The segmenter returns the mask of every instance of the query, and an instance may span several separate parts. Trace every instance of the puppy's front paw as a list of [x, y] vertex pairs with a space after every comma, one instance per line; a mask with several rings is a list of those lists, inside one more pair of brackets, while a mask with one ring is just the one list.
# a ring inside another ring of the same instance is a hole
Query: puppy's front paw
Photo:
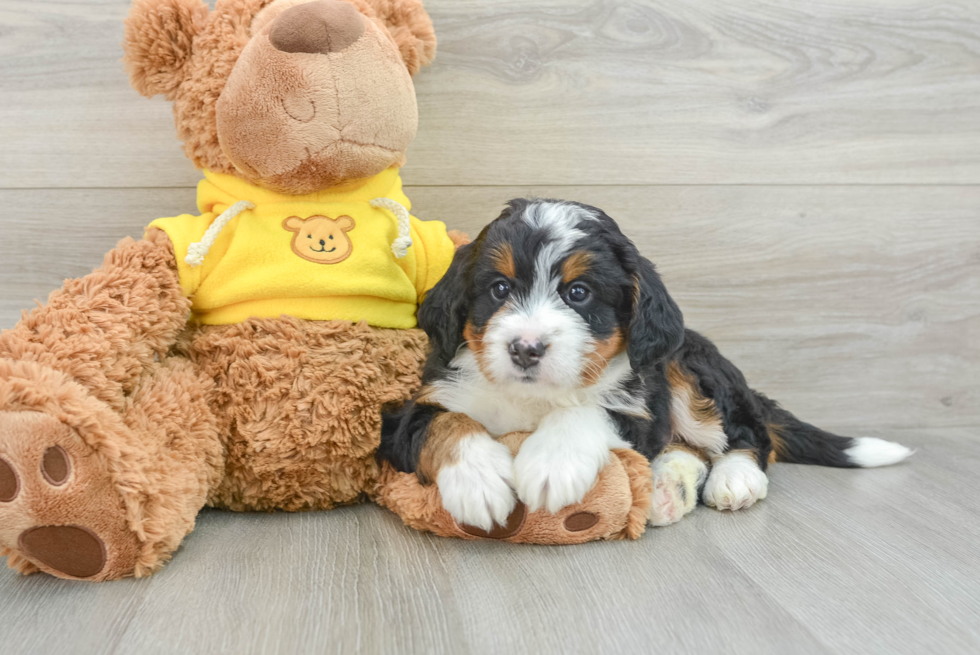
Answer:
[[750, 506], [767, 495], [768, 479], [766, 475], [759, 467], [754, 457], [746, 453], [734, 452], [725, 455], [716, 460], [704, 488], [703, 497], [705, 503], [720, 510], [738, 510]]
[[456, 462], [442, 467], [437, 476], [436, 482], [445, 508], [459, 524], [472, 526], [490, 532], [494, 523], [503, 526], [516, 505], [514, 494], [513, 461], [509, 447], [492, 439], [488, 434], [477, 434], [459, 441]]
[[599, 473], [609, 460], [609, 448], [605, 447], [579, 450], [570, 448], [569, 444], [555, 443], [554, 439], [541, 438], [537, 433], [526, 440], [514, 461], [518, 496], [532, 512], [544, 507], [553, 514], [564, 507], [581, 501], [593, 485]]

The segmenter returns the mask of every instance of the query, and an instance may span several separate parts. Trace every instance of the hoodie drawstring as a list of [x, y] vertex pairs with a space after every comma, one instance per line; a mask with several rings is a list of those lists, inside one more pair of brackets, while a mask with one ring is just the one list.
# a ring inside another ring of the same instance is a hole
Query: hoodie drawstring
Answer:
[[215, 219], [204, 234], [201, 240], [190, 245], [184, 261], [192, 268], [198, 267], [202, 265], [205, 257], [213, 245], [222, 229], [233, 219], [243, 212], [255, 207], [254, 203], [246, 200], [241, 200], [231, 205]]
[[375, 208], [383, 208], [388, 210], [396, 217], [398, 224], [398, 231], [399, 235], [391, 245], [392, 252], [396, 258], [402, 258], [406, 256], [408, 247], [413, 244], [410, 232], [410, 215], [407, 209], [400, 203], [390, 198], [384, 197], [379, 197], [371, 200], [369, 204]]

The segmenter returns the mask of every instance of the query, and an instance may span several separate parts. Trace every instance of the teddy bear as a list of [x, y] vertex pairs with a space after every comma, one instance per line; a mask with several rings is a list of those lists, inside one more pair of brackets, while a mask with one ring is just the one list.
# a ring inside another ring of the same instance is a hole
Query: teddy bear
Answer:
[[141, 240], [123, 239], [93, 273], [67, 283], [0, 336], [0, 552], [19, 573], [44, 572], [67, 579], [98, 581], [153, 574], [171, 558], [205, 505], [234, 511], [318, 511], [371, 498], [396, 511], [409, 526], [449, 536], [557, 543], [639, 536], [649, 499], [649, 466], [627, 453], [615, 457], [585, 502], [556, 515], [516, 515], [494, 535], [455, 524], [442, 509], [436, 490], [376, 462], [384, 406], [403, 401], [417, 390], [428, 344], [414, 317], [419, 301], [444, 273], [466, 236], [413, 216], [398, 173], [418, 124], [412, 76], [433, 58], [436, 44], [432, 24], [419, 0], [218, 0], [212, 10], [201, 0], [135, 0], [125, 26], [124, 59], [133, 87], [148, 98], [159, 94], [172, 102], [176, 128], [186, 154], [204, 176], [197, 189], [198, 213], [152, 220]]
[[203, 173], [196, 214], [153, 220], [140, 240], [125, 239], [86, 277], [70, 281], [0, 337], [0, 541], [10, 566], [24, 573], [39, 570], [65, 578], [100, 580], [146, 575], [160, 568], [194, 526], [196, 514], [206, 505], [238, 511], [326, 509], [364, 499], [376, 483], [381, 406], [408, 396], [416, 387], [427, 339], [414, 325], [418, 299], [447, 270], [456, 246], [443, 223], [415, 219], [398, 174], [418, 124], [412, 76], [435, 55], [435, 35], [420, 0], [219, 0], [212, 11], [202, 0], [135, 0], [125, 26], [124, 59], [134, 89], [146, 96], [162, 95], [173, 103], [176, 128], [186, 154]]

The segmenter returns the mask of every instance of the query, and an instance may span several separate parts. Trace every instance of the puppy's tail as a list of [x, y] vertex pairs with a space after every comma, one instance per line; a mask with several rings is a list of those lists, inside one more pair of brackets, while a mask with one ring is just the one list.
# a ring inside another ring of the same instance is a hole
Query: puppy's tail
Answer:
[[828, 432], [802, 421], [767, 398], [763, 397], [763, 402], [768, 405], [769, 420], [767, 424], [774, 449], [775, 461], [845, 468], [861, 468], [885, 466], [899, 462], [907, 458], [913, 451], [899, 444], [872, 437], [845, 437]]

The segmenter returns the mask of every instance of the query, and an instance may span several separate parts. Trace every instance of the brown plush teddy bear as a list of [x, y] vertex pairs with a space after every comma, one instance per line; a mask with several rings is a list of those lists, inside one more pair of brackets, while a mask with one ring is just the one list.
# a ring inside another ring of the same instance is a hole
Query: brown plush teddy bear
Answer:
[[[176, 127], [187, 155], [205, 175], [198, 189], [198, 214], [153, 220], [142, 240], [123, 239], [94, 273], [67, 284], [0, 337], [0, 546], [11, 567], [25, 573], [41, 570], [64, 578], [100, 580], [147, 575], [162, 566], [194, 526], [196, 514], [206, 505], [238, 511], [323, 509], [375, 496], [416, 528], [467, 537], [480, 536], [447, 520], [434, 489], [380, 468], [375, 460], [383, 404], [403, 400], [417, 389], [427, 341], [414, 322], [418, 300], [446, 271], [462, 235], [450, 235], [443, 224], [412, 218], [398, 172], [416, 130], [417, 110], [411, 76], [432, 59], [436, 45], [432, 25], [419, 0], [218, 0], [213, 12], [200, 0], [136, 0], [126, 25], [125, 58], [134, 88], [147, 96], [161, 94], [173, 102]], [[594, 492], [595, 508], [558, 515], [517, 517], [505, 537], [554, 543], [638, 535], [649, 498], [649, 469], [628, 454], [615, 459]]]
[[162, 94], [173, 102], [176, 127], [187, 154], [206, 174], [198, 189], [198, 214], [156, 220], [141, 241], [123, 240], [94, 274], [70, 282], [0, 337], [0, 541], [15, 569], [95, 580], [144, 575], [161, 567], [192, 527], [204, 504], [241, 511], [321, 509], [361, 500], [380, 474], [375, 459], [382, 403], [403, 399], [415, 389], [426, 346], [424, 334], [414, 328], [417, 299], [442, 276], [455, 247], [443, 224], [410, 218], [398, 171], [418, 124], [412, 75], [432, 59], [436, 45], [431, 23], [419, 0], [219, 0], [213, 12], [200, 0], [136, 0], [126, 25], [125, 55], [133, 86], [146, 96]]

